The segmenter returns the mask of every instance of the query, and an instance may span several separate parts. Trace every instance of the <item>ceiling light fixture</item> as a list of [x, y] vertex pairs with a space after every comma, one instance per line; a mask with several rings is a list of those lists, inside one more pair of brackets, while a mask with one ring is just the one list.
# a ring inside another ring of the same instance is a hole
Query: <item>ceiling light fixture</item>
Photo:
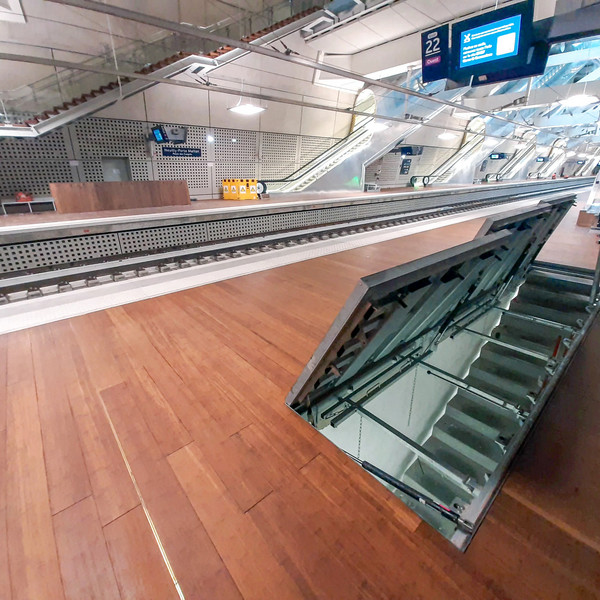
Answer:
[[456, 134], [449, 132], [444, 132], [438, 135], [438, 139], [443, 140], [451, 140], [456, 138], [457, 136]]
[[207, 142], [212, 143], [210, 142], [214, 142], [215, 137], [209, 134], [206, 137]]
[[266, 110], [267, 108], [247, 103], [243, 104], [238, 104], [235, 106], [228, 108], [229, 111], [246, 116], [251, 116], [257, 114]]
[[585, 107], [595, 103], [599, 101], [599, 98], [597, 96], [584, 94], [577, 94], [566, 98], [559, 100], [559, 102], [563, 107], [570, 108]]

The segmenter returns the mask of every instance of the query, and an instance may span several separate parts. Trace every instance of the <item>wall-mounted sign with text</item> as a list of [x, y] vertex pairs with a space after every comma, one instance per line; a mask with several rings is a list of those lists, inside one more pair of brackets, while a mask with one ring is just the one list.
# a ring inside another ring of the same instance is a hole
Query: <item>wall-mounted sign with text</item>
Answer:
[[422, 33], [422, 78], [424, 83], [440, 80], [448, 77], [450, 68], [449, 29], [449, 24], [439, 26], [435, 29]]
[[197, 148], [180, 148], [168, 147], [162, 146], [162, 155], [169, 157], [201, 157], [201, 149]]

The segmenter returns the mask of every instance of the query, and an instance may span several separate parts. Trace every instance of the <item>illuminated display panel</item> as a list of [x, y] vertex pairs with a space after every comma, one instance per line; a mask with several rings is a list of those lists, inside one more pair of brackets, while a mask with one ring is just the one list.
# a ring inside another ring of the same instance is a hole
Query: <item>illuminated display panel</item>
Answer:
[[497, 72], [521, 68], [526, 65], [533, 38], [533, 2], [522, 2], [452, 24], [452, 63], [453, 77], [457, 82], [472, 76], [489, 75]]
[[461, 37], [460, 60], [460, 68], [467, 67], [518, 55], [521, 32], [521, 14], [510, 17], [462, 32]]

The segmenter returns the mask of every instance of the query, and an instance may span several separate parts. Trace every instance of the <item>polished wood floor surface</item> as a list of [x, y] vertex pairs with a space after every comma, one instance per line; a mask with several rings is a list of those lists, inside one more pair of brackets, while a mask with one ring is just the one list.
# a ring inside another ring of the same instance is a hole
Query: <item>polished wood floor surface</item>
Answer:
[[564, 599], [597, 597], [600, 586], [600, 522], [598, 518], [600, 455], [600, 387], [595, 376], [600, 358], [600, 323], [596, 324], [467, 553], [462, 555], [285, 405], [284, 398], [360, 276], [470, 240], [483, 222], [475, 220], [15, 333], [0, 337], [0, 598], [8, 600], [113, 599], [327, 599]]

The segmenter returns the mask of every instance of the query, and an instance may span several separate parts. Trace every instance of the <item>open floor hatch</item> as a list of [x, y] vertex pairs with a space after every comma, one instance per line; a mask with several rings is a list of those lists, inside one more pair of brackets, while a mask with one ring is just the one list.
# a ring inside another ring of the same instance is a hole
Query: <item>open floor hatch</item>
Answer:
[[365, 277], [358, 284], [288, 396], [286, 403], [382, 482], [419, 515], [464, 551], [496, 495], [511, 461], [541, 411], [597, 310], [597, 273], [533, 262], [536, 256], [571, 205], [574, 197], [564, 192], [547, 197], [535, 207], [505, 213], [488, 218], [474, 240], [451, 249]]

